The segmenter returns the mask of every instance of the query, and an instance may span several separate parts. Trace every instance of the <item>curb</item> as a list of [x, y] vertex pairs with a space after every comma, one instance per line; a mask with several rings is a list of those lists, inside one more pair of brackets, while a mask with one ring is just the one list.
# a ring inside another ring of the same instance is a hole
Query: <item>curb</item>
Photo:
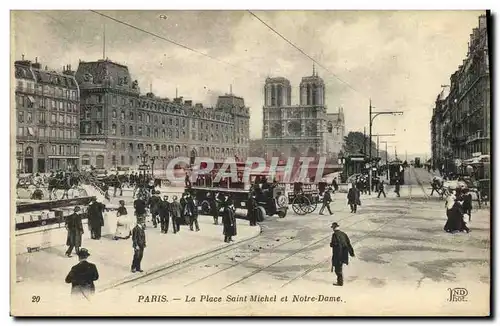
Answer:
[[178, 259], [161, 266], [156, 267], [147, 272], [139, 274], [124, 278], [109, 285], [103, 286], [101, 290], [96, 292], [104, 292], [112, 289], [116, 287], [121, 286], [160, 272], [173, 267], [196, 259], [200, 257], [214, 253], [223, 249], [231, 249], [238, 245], [242, 244], [259, 237], [263, 230], [262, 226], [258, 223], [259, 229], [259, 233], [244, 240], [227, 245], [222, 244], [218, 247], [197, 253], [182, 259]]

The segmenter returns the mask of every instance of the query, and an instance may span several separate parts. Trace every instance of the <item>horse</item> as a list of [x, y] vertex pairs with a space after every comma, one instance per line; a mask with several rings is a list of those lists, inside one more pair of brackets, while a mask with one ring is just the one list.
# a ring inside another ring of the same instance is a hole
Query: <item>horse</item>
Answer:
[[120, 196], [124, 195], [123, 194], [123, 185], [125, 182], [124, 176], [118, 175], [112, 175], [104, 178], [103, 182], [109, 187], [113, 187], [114, 189], [113, 197], [116, 197], [116, 193], [117, 189], [120, 189]]
[[79, 185], [79, 178], [73, 175], [68, 178], [67, 177], [60, 179], [59, 179], [55, 177], [49, 178], [48, 183], [48, 185], [49, 199], [52, 200], [52, 195], [56, 196], [56, 191], [59, 190], [63, 190], [64, 192], [61, 198], [62, 200], [64, 197], [69, 198], [68, 191], [73, 188]]

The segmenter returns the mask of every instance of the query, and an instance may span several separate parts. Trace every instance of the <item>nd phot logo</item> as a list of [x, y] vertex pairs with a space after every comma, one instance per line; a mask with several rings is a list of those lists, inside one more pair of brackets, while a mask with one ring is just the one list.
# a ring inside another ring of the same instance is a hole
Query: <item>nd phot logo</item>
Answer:
[[468, 294], [468, 293], [467, 289], [463, 288], [448, 288], [449, 294], [448, 302], [465, 302], [467, 301], [466, 298]]

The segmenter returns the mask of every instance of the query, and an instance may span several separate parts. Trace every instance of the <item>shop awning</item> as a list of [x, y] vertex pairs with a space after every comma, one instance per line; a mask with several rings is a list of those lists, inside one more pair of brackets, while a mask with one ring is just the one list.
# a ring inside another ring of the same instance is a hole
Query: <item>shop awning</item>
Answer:
[[59, 156], [49, 155], [48, 158], [61, 159], [79, 159], [79, 156]]

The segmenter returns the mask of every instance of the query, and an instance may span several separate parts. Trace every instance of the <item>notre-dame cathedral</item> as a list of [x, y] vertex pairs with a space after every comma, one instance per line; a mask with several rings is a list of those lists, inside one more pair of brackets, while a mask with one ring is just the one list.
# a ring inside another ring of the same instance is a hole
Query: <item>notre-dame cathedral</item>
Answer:
[[323, 79], [316, 74], [313, 66], [313, 76], [303, 77], [300, 84], [300, 105], [291, 105], [292, 88], [289, 80], [283, 77], [267, 78], [264, 86], [265, 102], [263, 109], [263, 124], [264, 128], [263, 135], [267, 157], [279, 156], [283, 157], [312, 156], [321, 155], [335, 160], [342, 147], [345, 131], [345, 123], [343, 109], [339, 108], [338, 113], [328, 113], [325, 103], [325, 85]]

